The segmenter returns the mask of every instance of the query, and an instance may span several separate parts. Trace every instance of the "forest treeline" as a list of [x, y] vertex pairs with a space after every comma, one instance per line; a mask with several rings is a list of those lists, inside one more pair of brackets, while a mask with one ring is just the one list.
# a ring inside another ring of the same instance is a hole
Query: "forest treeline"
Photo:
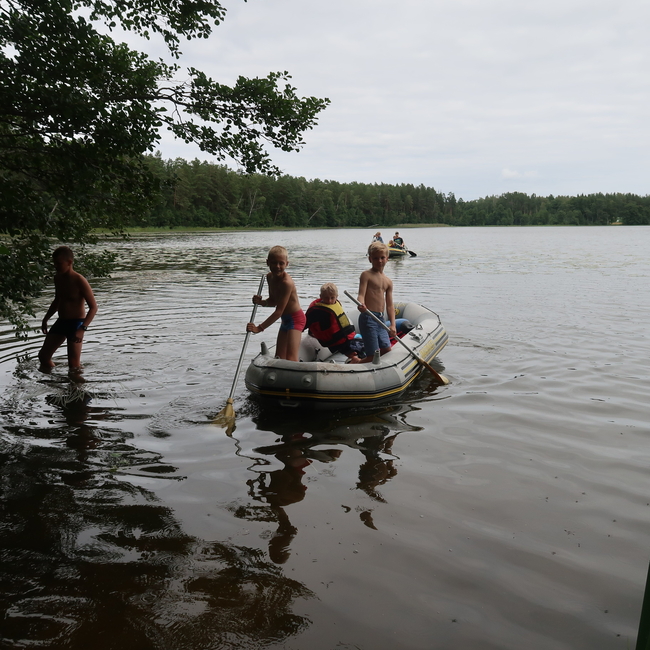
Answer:
[[151, 212], [128, 225], [138, 227], [350, 227], [389, 226], [397, 224], [444, 224], [452, 226], [605, 225], [618, 222], [627, 225], [650, 225], [650, 197], [631, 194], [598, 194], [544, 197], [514, 192], [467, 201], [423, 185], [350, 183], [286, 176], [277, 177], [236, 172], [224, 166], [197, 160], [164, 160], [158, 155], [148, 157], [150, 168], [164, 183], [160, 201]]

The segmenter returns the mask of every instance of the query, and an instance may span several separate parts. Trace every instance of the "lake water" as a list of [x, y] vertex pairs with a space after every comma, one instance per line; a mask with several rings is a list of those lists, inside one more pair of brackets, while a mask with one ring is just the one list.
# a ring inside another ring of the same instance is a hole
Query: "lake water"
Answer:
[[[283, 243], [290, 251], [290, 269], [305, 308], [325, 280], [355, 292], [371, 230], [146, 235], [110, 244], [121, 257], [114, 277], [93, 282], [100, 309], [84, 343], [84, 384], [69, 381], [63, 352], [52, 375], [40, 374], [35, 358], [42, 336], [15, 343], [5, 331], [0, 338], [0, 457], [2, 464], [0, 598], [2, 647], [94, 649], [430, 649], [627, 650], [635, 644], [650, 552], [650, 460], [648, 402], [650, 343], [650, 227], [565, 228], [407, 229], [402, 235], [417, 256], [388, 263], [397, 300], [416, 300], [439, 313], [451, 339], [438, 360], [451, 384], [438, 388], [425, 377], [393, 405], [376, 410], [306, 413], [263, 411], [249, 399], [241, 376], [235, 398], [236, 427], [231, 438], [211, 420], [225, 405], [269, 245]], [[247, 358], [258, 352], [260, 341], [274, 342], [277, 326], [251, 338]]]

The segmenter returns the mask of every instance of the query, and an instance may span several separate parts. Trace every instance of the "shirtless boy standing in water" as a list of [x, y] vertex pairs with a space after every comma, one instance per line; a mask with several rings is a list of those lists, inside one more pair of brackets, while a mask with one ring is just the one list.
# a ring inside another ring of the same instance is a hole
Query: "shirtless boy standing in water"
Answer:
[[[52, 356], [62, 343], [67, 339], [68, 366], [73, 370], [80, 369], [80, 359], [84, 334], [97, 312], [97, 304], [88, 281], [80, 274], [73, 270], [73, 251], [64, 245], [54, 250], [53, 261], [56, 271], [54, 279], [55, 287], [55, 296], [42, 321], [42, 330], [46, 338], [38, 355], [42, 370], [47, 372], [53, 368]], [[55, 312], [58, 312], [58, 319], [48, 331], [47, 322]], [[87, 313], [84, 302], [88, 307]]]
[[[384, 273], [384, 268], [388, 260], [388, 248], [384, 243], [374, 242], [368, 247], [368, 257], [372, 268], [361, 273], [359, 283], [358, 300], [361, 304], [358, 309], [362, 312], [359, 318], [359, 330], [362, 336], [365, 351], [367, 355], [361, 363], [371, 362], [375, 351], [379, 349], [381, 356], [392, 349], [389, 336], [396, 337], [395, 315], [392, 296], [393, 288], [392, 281]], [[370, 311], [383, 322], [385, 308], [391, 325], [388, 332], [365, 312]]]
[[287, 250], [281, 246], [275, 246], [270, 249], [266, 262], [270, 270], [266, 277], [269, 288], [269, 297], [263, 300], [259, 295], [253, 296], [253, 303], [267, 307], [275, 307], [274, 312], [258, 326], [248, 322], [247, 331], [254, 333], [262, 332], [280, 317], [281, 324], [277, 339], [276, 350], [277, 358], [295, 361], [299, 361], [299, 350], [302, 333], [305, 327], [306, 319], [299, 302], [295, 285], [291, 277], [286, 271], [289, 264]]

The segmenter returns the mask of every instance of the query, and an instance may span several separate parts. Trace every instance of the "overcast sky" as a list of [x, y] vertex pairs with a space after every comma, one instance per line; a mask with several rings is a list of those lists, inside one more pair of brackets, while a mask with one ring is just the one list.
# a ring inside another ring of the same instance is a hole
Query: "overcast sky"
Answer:
[[[264, 76], [271, 71], [289, 71], [299, 94], [330, 98], [332, 104], [322, 113], [317, 127], [306, 134], [306, 147], [298, 154], [275, 153], [273, 159], [286, 174], [311, 178], [377, 183], [420, 183], [467, 200], [512, 191], [549, 195], [612, 192], [649, 194], [650, 162], [650, 2], [646, 0], [373, 0], [248, 0], [223, 0], [229, 13], [210, 39], [185, 43], [181, 63], [198, 67], [220, 82], [231, 82], [239, 75]], [[163, 157], [206, 158], [199, 150], [165, 137], [161, 146]]]

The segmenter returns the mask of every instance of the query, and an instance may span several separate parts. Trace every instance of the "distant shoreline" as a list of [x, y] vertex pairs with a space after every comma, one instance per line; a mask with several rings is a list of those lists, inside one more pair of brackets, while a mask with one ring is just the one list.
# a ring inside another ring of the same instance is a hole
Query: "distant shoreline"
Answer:
[[[374, 230], [382, 228], [387, 231], [392, 229], [396, 230], [414, 228], [434, 228], [441, 227], [446, 228], [455, 227], [448, 224], [400, 224], [388, 226], [380, 226], [376, 225], [362, 227], [354, 226], [328, 227], [288, 227], [284, 226], [266, 227], [186, 227], [182, 226], [170, 228], [171, 227], [138, 227], [126, 228], [125, 232], [129, 234], [154, 234], [173, 233], [228, 232], [246, 232], [269, 231], [301, 231], [334, 230], [348, 229], [361, 230]], [[94, 231], [98, 234], [109, 235], [113, 232], [105, 229], [98, 229]]]
[[[125, 229], [127, 235], [152, 234], [196, 233], [237, 232], [282, 231], [316, 231], [339, 230], [383, 230], [387, 232], [393, 230], [403, 230], [421, 228], [529, 228], [570, 227], [582, 228], [614, 226], [625, 225], [620, 222], [613, 222], [609, 224], [548, 224], [506, 225], [456, 226], [449, 224], [399, 224], [384, 226], [375, 224], [370, 226], [304, 227], [289, 227], [285, 226], [263, 227], [186, 227], [136, 227]], [[93, 232], [99, 235], [110, 236], [114, 232], [104, 229], [97, 229]]]

